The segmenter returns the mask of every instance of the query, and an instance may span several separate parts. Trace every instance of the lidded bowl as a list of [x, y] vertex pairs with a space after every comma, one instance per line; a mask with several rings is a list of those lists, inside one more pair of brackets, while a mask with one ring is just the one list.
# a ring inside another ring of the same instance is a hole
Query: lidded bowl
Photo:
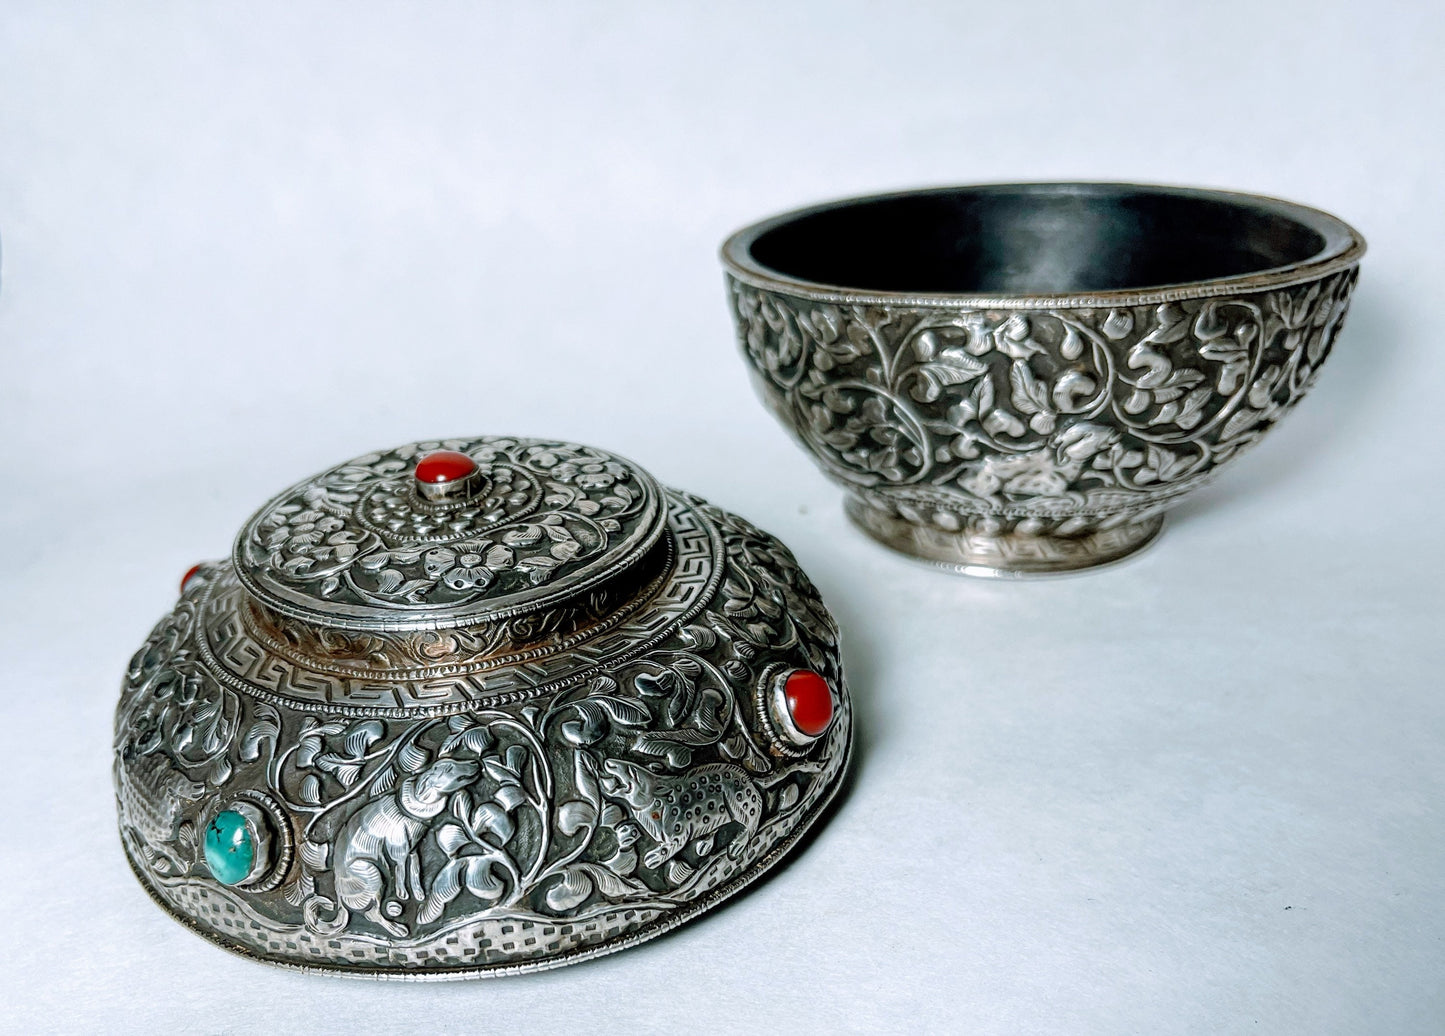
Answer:
[[183, 580], [180, 599], [129, 664], [116, 717], [114, 773], [123, 848], [142, 885], [172, 915], [221, 946], [275, 964], [375, 977], [458, 977], [544, 969], [634, 945], [691, 919], [749, 884], [785, 855], [838, 789], [851, 747], [851, 712], [832, 618], [785, 546], [736, 516], [659, 484], [641, 468], [601, 449], [534, 439], [487, 437], [408, 445], [351, 460], [286, 489], [243, 526], [229, 559], [196, 566]]
[[742, 229], [723, 245], [722, 256], [743, 353], [763, 401], [846, 493], [848, 516], [866, 533], [901, 552], [973, 575], [1018, 576], [1088, 568], [1120, 559], [1152, 541], [1167, 509], [1260, 439], [1310, 389], [1341, 328], [1366, 244], [1357, 232], [1330, 214], [1289, 202], [1234, 192], [1114, 183], [1042, 183], [955, 187], [845, 200], [787, 213]]

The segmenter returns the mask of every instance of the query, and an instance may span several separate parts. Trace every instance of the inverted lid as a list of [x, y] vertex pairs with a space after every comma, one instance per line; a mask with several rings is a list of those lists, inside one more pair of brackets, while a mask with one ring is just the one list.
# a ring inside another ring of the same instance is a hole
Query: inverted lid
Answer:
[[500, 436], [415, 443], [356, 458], [296, 484], [266, 503], [243, 527], [232, 550], [236, 572], [247, 591], [265, 605], [285, 615], [323, 626], [360, 630], [440, 629], [480, 624], [553, 606], [626, 577], [661, 536], [667, 516], [658, 485], [643, 469], [607, 451], [568, 443]]

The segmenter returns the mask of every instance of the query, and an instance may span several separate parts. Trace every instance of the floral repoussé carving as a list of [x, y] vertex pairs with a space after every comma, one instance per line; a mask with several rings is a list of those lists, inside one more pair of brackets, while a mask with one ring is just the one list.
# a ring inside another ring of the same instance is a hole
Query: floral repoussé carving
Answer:
[[[268, 505], [245, 529], [237, 553], [261, 584], [291, 589], [323, 600], [375, 608], [418, 609], [460, 605], [544, 585], [604, 555], [631, 534], [656, 494], [649, 479], [609, 454], [579, 445], [491, 437], [423, 443], [358, 458], [301, 484]], [[412, 490], [410, 473], [420, 455], [441, 447], [467, 453], [481, 468], [484, 488], [473, 498], [452, 506], [420, 500]]]
[[1077, 536], [1150, 517], [1255, 441], [1306, 393], [1339, 332], [1358, 271], [1352, 268], [1306, 284], [1252, 294], [1120, 307], [990, 311], [909, 306], [819, 303], [729, 279], [741, 344], [771, 408], [803, 440], [829, 475], [876, 512], [940, 530]]
[[[687, 495], [669, 493], [670, 535], [698, 541], [658, 555], [686, 560], [635, 592], [679, 603], [662, 625], [649, 620], [646, 607], [614, 631], [615, 643], [581, 671], [560, 646], [518, 660], [537, 686], [531, 693], [434, 700], [441, 708], [331, 707], [252, 685], [219, 662], [207, 646], [207, 627], [241, 628], [249, 608], [229, 564], [203, 566], [130, 666], [117, 715], [115, 775], [124, 843], [138, 874], [159, 900], [224, 945], [270, 960], [362, 972], [465, 973], [471, 970], [527, 970], [600, 952], [665, 930], [746, 883], [812, 822], [837, 787], [850, 748], [851, 712], [839, 664], [837, 627], [786, 547], [741, 519]], [[266, 885], [231, 891], [213, 881], [194, 832], [237, 799], [262, 807], [281, 865]], [[837, 716], [815, 743], [781, 752], [755, 697], [779, 669], [811, 668], [834, 689]], [[621, 476], [603, 466], [576, 473], [609, 490]], [[312, 669], [299, 678], [313, 685], [331, 677]], [[278, 662], [268, 654], [253, 671], [274, 672]], [[488, 658], [456, 663], [490, 672]], [[468, 636], [466, 629], [425, 634], [446, 638]], [[304, 663], [310, 640], [290, 653]], [[246, 655], [273, 650], [260, 641]]]

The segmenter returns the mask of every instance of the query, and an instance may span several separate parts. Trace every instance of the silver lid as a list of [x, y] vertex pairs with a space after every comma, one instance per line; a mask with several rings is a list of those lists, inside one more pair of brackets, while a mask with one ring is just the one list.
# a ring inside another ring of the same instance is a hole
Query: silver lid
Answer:
[[244, 526], [232, 550], [237, 575], [251, 596], [281, 615], [328, 627], [369, 631], [441, 629], [476, 625], [545, 609], [626, 577], [661, 537], [666, 517], [658, 485], [644, 470], [613, 454], [587, 446], [532, 439], [484, 437], [417, 443], [356, 458], [292, 486], [262, 507]]

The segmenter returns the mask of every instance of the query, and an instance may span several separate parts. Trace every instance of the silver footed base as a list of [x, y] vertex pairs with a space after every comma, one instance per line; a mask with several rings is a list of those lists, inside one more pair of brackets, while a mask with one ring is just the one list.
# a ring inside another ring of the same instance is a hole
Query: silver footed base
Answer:
[[992, 534], [963, 531], [950, 531], [929, 525], [918, 524], [881, 511], [851, 496], [845, 499], [845, 512], [856, 526], [883, 545], [904, 554], [962, 574], [990, 578], [1018, 579], [1070, 573], [1104, 566], [1121, 560], [1152, 544], [1164, 526], [1164, 515], [1156, 515], [1139, 521], [1079, 535], [1069, 536], [1015, 532]]

